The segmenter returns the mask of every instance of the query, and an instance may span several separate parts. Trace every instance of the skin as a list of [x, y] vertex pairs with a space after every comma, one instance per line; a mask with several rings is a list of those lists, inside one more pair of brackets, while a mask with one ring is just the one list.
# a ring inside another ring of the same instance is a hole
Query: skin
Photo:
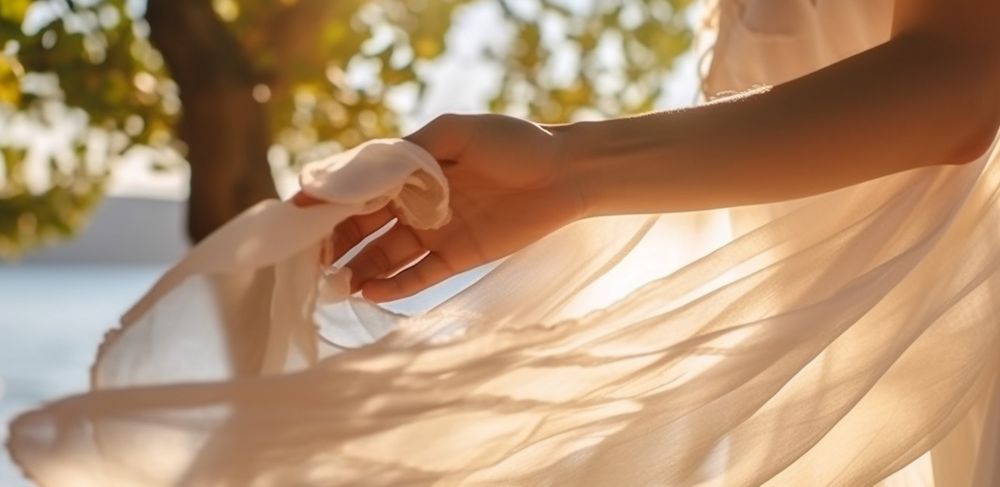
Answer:
[[[1000, 0], [896, 0], [891, 41], [796, 80], [695, 108], [604, 121], [548, 126], [499, 115], [443, 115], [406, 138], [429, 151], [442, 165], [451, 187], [453, 218], [444, 228], [424, 232], [398, 224], [366, 247], [348, 265], [354, 273], [353, 287], [375, 302], [407, 297], [453, 275], [514, 252], [577, 219], [601, 215], [690, 211], [780, 201], [813, 195], [922, 166], [970, 163], [990, 147], [1000, 122]], [[334, 250], [338, 258], [372, 232], [395, 220], [389, 209], [348, 219], [334, 230]], [[301, 193], [293, 198], [298, 205], [316, 204], [315, 200]]]

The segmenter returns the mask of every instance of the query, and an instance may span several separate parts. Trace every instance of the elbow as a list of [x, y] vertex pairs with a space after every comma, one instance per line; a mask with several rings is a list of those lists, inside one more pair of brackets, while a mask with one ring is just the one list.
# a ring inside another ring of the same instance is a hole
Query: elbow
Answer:
[[978, 160], [993, 147], [1000, 129], [1000, 61], [1000, 52], [995, 49], [979, 49], [969, 54], [973, 59], [968, 61], [969, 67], [963, 71], [966, 75], [959, 89], [964, 93], [956, 97], [958, 106], [957, 116], [963, 119], [951, 126], [959, 128], [957, 148], [953, 158], [952, 164], [965, 164]]
[[1000, 130], [1000, 113], [994, 110], [992, 114], [980, 116], [973, 116], [963, 124], [966, 128], [956, 135], [954, 149], [944, 163], [951, 165], [963, 165], [977, 161], [991, 150]]
[[950, 106], [942, 111], [948, 115], [941, 121], [940, 132], [947, 141], [946, 157], [941, 162], [945, 164], [960, 165], [975, 162], [991, 150], [1000, 130], [1000, 44], [993, 40], [977, 42], [943, 42], [948, 52], [936, 68], [951, 71], [951, 82], [944, 83], [949, 87], [942, 93], [942, 103]]
[[952, 102], [955, 106], [950, 124], [946, 121], [953, 149], [946, 163], [959, 165], [975, 162], [992, 149], [1000, 128], [1000, 72], [991, 67], [983, 67], [972, 72], [971, 77], [963, 81], [961, 88], [963, 92], [955, 96]]

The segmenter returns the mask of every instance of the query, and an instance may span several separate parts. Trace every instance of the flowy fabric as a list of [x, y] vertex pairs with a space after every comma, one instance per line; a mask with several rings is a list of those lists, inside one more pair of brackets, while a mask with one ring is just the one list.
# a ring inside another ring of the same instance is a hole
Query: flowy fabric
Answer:
[[[1000, 245], [1000, 166], [996, 149], [966, 165], [921, 168], [798, 201], [728, 210], [645, 216], [604, 217], [579, 221], [518, 252], [442, 303], [411, 315], [398, 314], [347, 293], [348, 270], [326, 267], [325, 238], [338, 221], [391, 203], [407, 224], [430, 229], [448, 221], [447, 182], [430, 155], [402, 140], [379, 140], [311, 165], [302, 173], [303, 190], [328, 203], [303, 209], [275, 200], [255, 206], [197, 246], [127, 313], [102, 346], [92, 372], [92, 390], [24, 414], [13, 423], [9, 446], [18, 464], [38, 484], [51, 486], [523, 485], [527, 486], [778, 485], [998, 485], [1000, 449]], [[890, 0], [741, 0], [723, 2], [715, 55], [705, 84], [714, 92], [735, 91], [799, 76], [888, 39]]]

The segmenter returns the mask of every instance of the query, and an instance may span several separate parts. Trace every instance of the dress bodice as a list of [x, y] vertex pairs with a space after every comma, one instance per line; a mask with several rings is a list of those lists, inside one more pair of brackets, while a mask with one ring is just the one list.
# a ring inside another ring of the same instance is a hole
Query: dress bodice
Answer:
[[714, 51], [712, 63], [706, 77], [706, 92], [710, 96], [723, 92], [744, 90], [757, 85], [782, 83], [816, 70], [888, 40], [892, 21], [892, 0], [720, 0], [719, 32]]

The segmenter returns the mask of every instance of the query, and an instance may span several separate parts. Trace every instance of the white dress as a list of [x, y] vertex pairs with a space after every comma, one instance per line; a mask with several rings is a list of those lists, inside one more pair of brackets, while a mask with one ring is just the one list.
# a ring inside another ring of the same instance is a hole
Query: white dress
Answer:
[[[163, 278], [124, 318], [102, 347], [93, 370], [92, 391], [31, 411], [12, 424], [10, 448], [18, 464], [41, 485], [93, 486], [502, 485], [553, 486], [766, 485], [1000, 485], [1000, 446], [1000, 245], [1000, 169], [994, 149], [970, 165], [921, 168], [799, 201], [721, 211], [592, 219], [573, 224], [511, 257], [445, 303], [409, 318], [344, 295], [344, 272], [320, 275], [324, 235], [335, 222], [393, 200], [413, 226], [432, 227], [447, 219], [447, 184], [432, 158], [403, 141], [376, 141], [309, 167], [303, 174], [303, 189], [330, 204], [304, 209], [280, 202], [261, 203], [212, 235]], [[889, 0], [746, 0], [723, 2], [718, 42], [706, 85], [715, 92], [792, 79], [888, 39], [891, 12]]]

